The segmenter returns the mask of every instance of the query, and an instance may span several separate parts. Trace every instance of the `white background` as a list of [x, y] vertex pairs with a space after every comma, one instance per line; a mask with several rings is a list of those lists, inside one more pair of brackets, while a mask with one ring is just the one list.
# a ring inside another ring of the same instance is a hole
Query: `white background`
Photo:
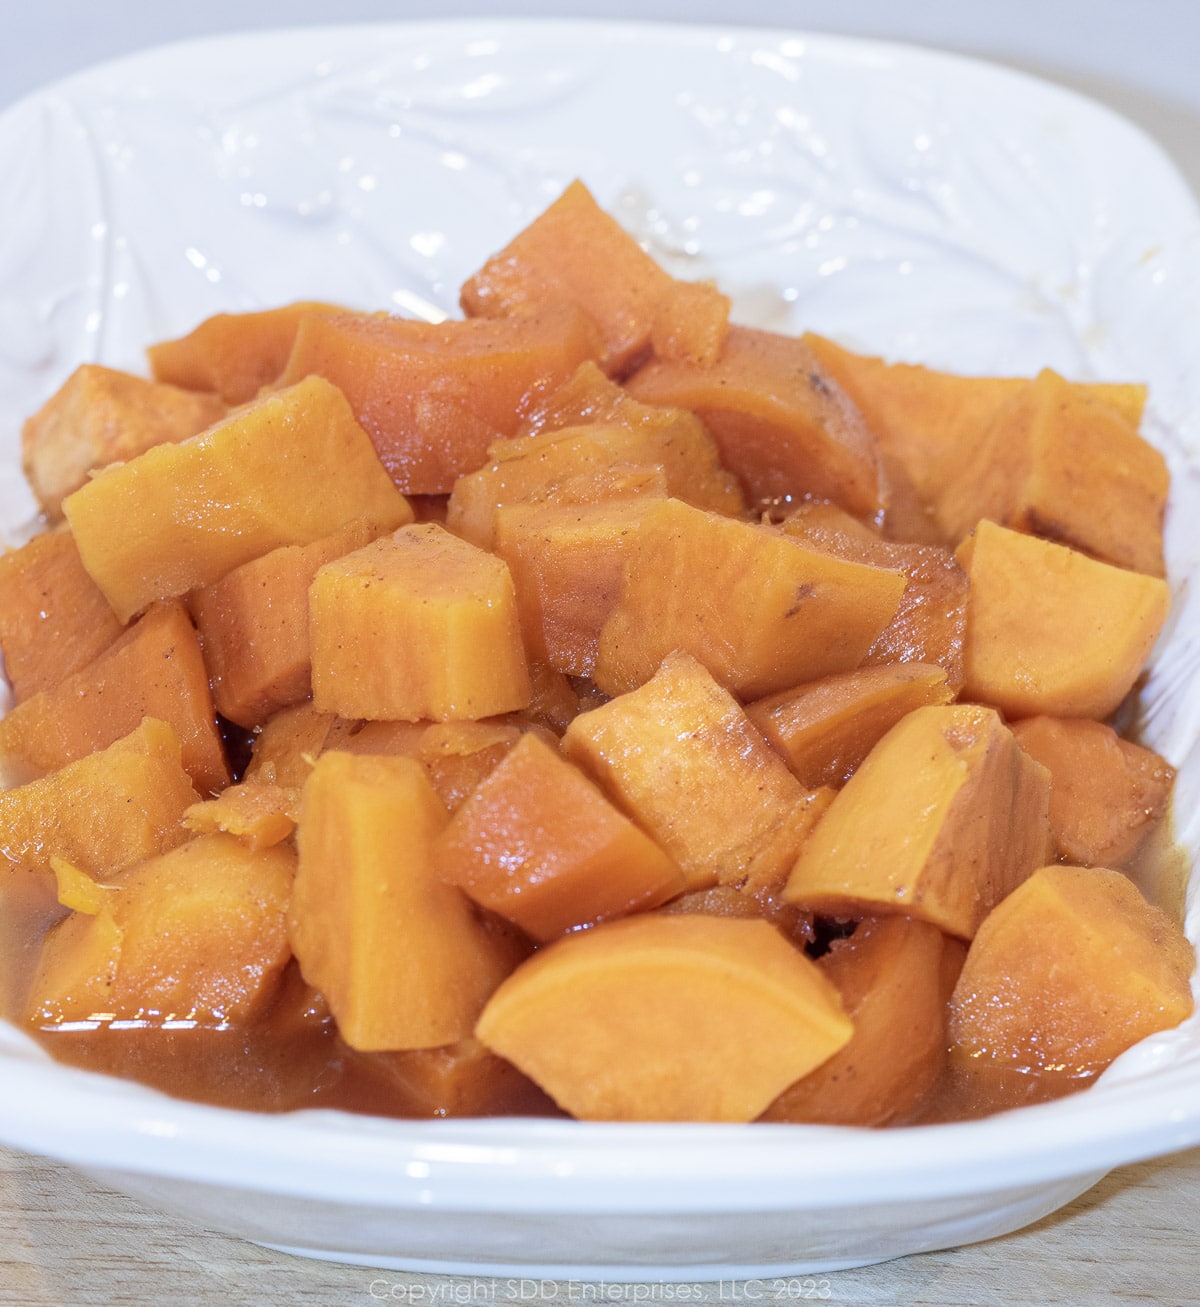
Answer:
[[637, 0], [584, 0], [572, 4], [543, 0], [237, 0], [0, 0], [4, 45], [0, 60], [0, 107], [67, 73], [145, 46], [205, 34], [298, 24], [480, 15], [577, 16], [780, 26], [905, 40], [990, 57], [1054, 77], [1111, 104], [1157, 136], [1199, 190], [1200, 173], [1200, 0]]

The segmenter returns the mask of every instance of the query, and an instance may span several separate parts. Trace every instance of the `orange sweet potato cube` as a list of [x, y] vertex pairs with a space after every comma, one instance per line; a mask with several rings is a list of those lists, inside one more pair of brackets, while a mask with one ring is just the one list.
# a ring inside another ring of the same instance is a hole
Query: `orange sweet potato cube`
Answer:
[[784, 758], [795, 776], [807, 787], [844, 786], [877, 742], [906, 714], [924, 705], [949, 703], [954, 698], [943, 669], [922, 662], [869, 667], [824, 678], [746, 704], [746, 714]]
[[370, 1055], [370, 1070], [385, 1085], [390, 1103], [399, 1100], [399, 1108], [407, 1118], [453, 1118], [508, 1115], [549, 1115], [554, 1106], [540, 1090], [511, 1063], [492, 1052], [472, 1036], [441, 1047], [377, 1053]]
[[[884, 454], [902, 469], [928, 514], [926, 524], [932, 534], [920, 538], [954, 545], [960, 537], [946, 538], [938, 521], [938, 507], [951, 482], [965, 469], [969, 468], [988, 425], [999, 411], [1028, 385], [1026, 377], [971, 377], [854, 353], [830, 340], [808, 332], [803, 339], [858, 408]], [[1146, 398], [1146, 386], [1137, 384], [1075, 383], [1074, 388], [1116, 410], [1134, 431], [1138, 430]]]
[[1140, 843], [1166, 811], [1175, 774], [1174, 769], [1154, 751], [1122, 738], [1109, 725], [1084, 719], [1058, 719], [1041, 716], [1016, 722], [1012, 729], [1022, 749], [1048, 769], [1051, 779], [1049, 818], [1059, 858], [1073, 864], [1121, 868], [1133, 857]]
[[[641, 403], [627, 389], [607, 377], [595, 363], [587, 360], [562, 384], [539, 399], [530, 409], [517, 438], [581, 426], [607, 428], [622, 427], [633, 434], [630, 444], [614, 446], [628, 462], [661, 462], [667, 477], [669, 494], [695, 506], [737, 517], [745, 511], [744, 497], [736, 478], [721, 465], [717, 445], [697, 417], [687, 409]], [[596, 438], [615, 443], [620, 438], [612, 431]]]
[[136, 728], [146, 716], [170, 723], [181, 741], [184, 767], [202, 793], [223, 788], [230, 776], [212, 702], [207, 675], [196, 634], [181, 603], [155, 605], [92, 662], [59, 683], [53, 690], [43, 691], [19, 704], [0, 723], [0, 764], [14, 774], [42, 775], [110, 744]]
[[902, 913], [930, 922], [949, 934], [970, 940], [989, 910], [1045, 861], [1049, 847], [1049, 773], [1022, 751], [995, 711], [970, 704], [924, 706], [909, 713], [881, 739], [837, 796], [800, 852], [785, 891], [785, 899], [817, 912], [844, 915]]
[[283, 381], [287, 384], [314, 373], [327, 378], [344, 392], [356, 417], [370, 437], [383, 464], [399, 489], [412, 494], [448, 494], [458, 476], [482, 466], [492, 441], [516, 433], [523, 409], [539, 394], [567, 378], [584, 359], [595, 357], [599, 344], [594, 323], [575, 306], [559, 303], [514, 319], [454, 321], [434, 324], [380, 315], [309, 316], [302, 321]]
[[1163, 576], [1163, 523], [1170, 476], [1164, 459], [1115, 408], [1047, 369], [1013, 396], [985, 425], [976, 446], [964, 451], [938, 503], [938, 517], [947, 538], [956, 541], [967, 535], [982, 517], [1066, 545], [1116, 566]]
[[299, 804], [299, 789], [260, 781], [245, 781], [229, 786], [214, 798], [193, 804], [183, 814], [183, 824], [186, 830], [198, 834], [226, 833], [239, 839], [252, 851], [269, 848], [289, 838], [295, 829]]
[[901, 571], [906, 576], [906, 585], [895, 614], [862, 659], [865, 666], [913, 662], [941, 665], [954, 692], [961, 688], [964, 674], [963, 661], [969, 581], [950, 550], [937, 544], [886, 541], [831, 505], [804, 505], [783, 520], [782, 529], [812, 548], [854, 562]]
[[62, 520], [62, 500], [87, 482], [89, 474], [114, 462], [129, 460], [158, 444], [179, 442], [202, 431], [225, 416], [226, 406], [216, 395], [195, 393], [94, 364], [81, 365], [39, 411], [24, 423], [22, 434], [22, 463], [27, 479], [49, 522]]
[[168, 724], [148, 717], [129, 733], [100, 750], [69, 763], [43, 777], [0, 793], [0, 899], [49, 884], [51, 857], [61, 858], [91, 874], [106, 875], [172, 848], [188, 837], [180, 819], [198, 796], [182, 765], [179, 739]]
[[123, 621], [155, 600], [174, 597], [213, 582], [241, 564], [284, 545], [310, 543], [359, 518], [384, 530], [411, 519], [411, 510], [393, 486], [341, 393], [320, 378], [311, 378], [234, 412], [227, 420], [182, 444], [159, 446], [122, 465], [108, 469], [68, 498], [64, 506], [86, 568]]
[[91, 661], [113, 643], [124, 628], [104, 597], [84, 569], [74, 540], [69, 530], [39, 534], [25, 545], [0, 556], [0, 645], [6, 674], [17, 702], [50, 688]]
[[864, 918], [847, 939], [837, 940], [816, 964], [837, 989], [855, 1030], [851, 1040], [832, 1057], [785, 1090], [760, 1117], [762, 1121], [837, 1124], [877, 1127], [897, 1123], [916, 1112], [937, 1083], [946, 1061], [947, 1004], [942, 982], [944, 938], [936, 927], [910, 917]]
[[333, 314], [345, 311], [320, 302], [302, 301], [271, 309], [212, 315], [183, 337], [151, 345], [146, 352], [156, 378], [190, 390], [215, 391], [229, 405], [243, 404], [255, 398], [262, 388], [276, 382], [285, 368], [300, 320], [310, 314]]
[[808, 795], [735, 701], [692, 656], [680, 653], [666, 657], [659, 671], [642, 686], [574, 718], [562, 740], [564, 752], [597, 782], [605, 793], [674, 858], [684, 871], [688, 890], [703, 890], [717, 884], [739, 884], [751, 879], [768, 881], [792, 862], [808, 831]]
[[373, 524], [358, 520], [308, 545], [287, 545], [246, 563], [210, 585], [201, 587], [189, 597], [189, 607], [198, 629], [216, 707], [225, 718], [248, 728], [259, 726], [281, 708], [307, 698], [311, 692], [311, 652], [309, 638], [309, 587], [320, 567], [369, 543], [379, 532]]
[[328, 739], [333, 744], [338, 736], [346, 732], [350, 724], [344, 723], [333, 714], [319, 712], [307, 700], [276, 712], [253, 739], [250, 760], [243, 775], [243, 780], [296, 788], [301, 787], [309, 774], [312, 762], [323, 750]]
[[366, 719], [443, 720], [486, 717], [526, 707], [532, 696], [512, 579], [504, 562], [432, 523], [408, 526], [318, 570], [310, 590], [313, 699], [316, 709]]
[[654, 907], [684, 890], [683, 874], [662, 849], [610, 803], [587, 777], [536, 734], [525, 734], [459, 808], [435, 842], [434, 861], [439, 877], [467, 893], [474, 901], [508, 919], [537, 941], [546, 941], [576, 927]]
[[964, 696], [998, 707], [1012, 718], [1040, 715], [1105, 718], [1117, 708], [1140, 674], [1169, 612], [1170, 593], [1165, 580], [1112, 566], [1055, 543], [1019, 533], [986, 520], [960, 546], [956, 554], [971, 580], [964, 654]]
[[594, 678], [605, 693], [621, 693], [649, 679], [665, 655], [681, 649], [698, 658], [721, 683], [743, 698], [756, 698], [800, 682], [857, 667], [897, 610], [907, 582], [902, 572], [846, 561], [809, 548], [776, 528], [739, 521], [668, 499], [649, 502], [636, 535], [628, 544], [620, 597], [601, 634]]
[[1090, 1076], [1104, 1069], [1115, 1057], [1146, 1036], [1174, 1026], [1192, 1014], [1193, 1002], [1189, 981], [1196, 964], [1195, 950], [1178, 925], [1163, 911], [1147, 903], [1133, 883], [1117, 870], [1054, 865], [1041, 868], [992, 910], [973, 941], [953, 995], [950, 1029], [952, 1059], [1062, 1076]]
[[809, 959], [767, 922], [693, 914], [644, 913], [567, 935], [541, 948], [500, 986], [487, 1004], [475, 1030], [481, 1041], [524, 1071], [565, 1110], [584, 1120], [748, 1121], [760, 1114], [782, 1089], [830, 1057], [849, 1040], [853, 1029], [833, 986]]
[[801, 339], [740, 326], [731, 327], [719, 358], [709, 367], [667, 360], [653, 361], [630, 378], [629, 389], [636, 398], [648, 404], [667, 405], [693, 410], [715, 438], [723, 465], [737, 477], [751, 503], [772, 510], [808, 497], [831, 499], [851, 512], [871, 517], [883, 508], [886, 498], [875, 440], [855, 407]]
[[511, 940], [484, 926], [461, 891], [440, 881], [433, 870], [432, 843], [447, 823], [447, 814], [419, 763], [410, 758], [361, 756], [335, 751], [320, 756], [304, 789], [298, 835], [299, 865], [290, 917], [290, 940], [305, 980], [325, 995], [344, 1041], [359, 1050], [399, 1050], [443, 1046], [468, 1037], [489, 995], [521, 956]]
[[652, 346], [669, 357], [694, 358], [701, 367], [712, 361], [726, 332], [729, 301], [712, 287], [678, 283], [595, 200], [584, 184], [576, 180], [542, 213], [465, 283], [460, 296], [464, 311], [472, 317], [499, 317], [522, 313], [562, 299], [574, 303], [589, 314], [602, 329], [604, 344], [601, 362], [607, 372], [620, 376]]
[[97, 913], [75, 912], [48, 932], [26, 1002], [27, 1021], [49, 1030], [65, 1022], [127, 1020], [195, 1023], [207, 1027], [248, 1020], [265, 1010], [276, 993], [290, 953], [287, 937], [287, 913], [296, 862], [294, 851], [284, 845], [255, 853], [227, 834], [202, 835], [110, 878]]
[[569, 675], [590, 677], [595, 669], [601, 631], [617, 603], [624, 565], [649, 505], [645, 498], [576, 505], [522, 504], [505, 506], [496, 516], [495, 553], [508, 564], [515, 588], [525, 643], [531, 657]]

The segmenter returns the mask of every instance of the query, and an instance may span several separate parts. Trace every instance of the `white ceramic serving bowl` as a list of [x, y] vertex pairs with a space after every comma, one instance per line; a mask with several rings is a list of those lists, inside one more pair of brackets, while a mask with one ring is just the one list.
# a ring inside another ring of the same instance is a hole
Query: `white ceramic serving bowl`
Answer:
[[[142, 369], [142, 348], [217, 312], [314, 297], [426, 316], [455, 313], [458, 284], [577, 175], [678, 274], [719, 279], [739, 320], [783, 330], [816, 329], [861, 348], [968, 372], [1030, 374], [1046, 364], [1075, 377], [1149, 381], [1148, 433], [1167, 453], [1176, 480], [1168, 549], [1178, 605], [1147, 686], [1146, 737], [1180, 767], [1176, 819], [1187, 848], [1200, 844], [1196, 568], [1200, 513], [1200, 216], [1188, 190], [1152, 142], [1099, 106], [1011, 72], [917, 49], [783, 32], [569, 23], [475, 22], [300, 30], [198, 42], [151, 51], [83, 74], [24, 101], [0, 118], [0, 169], [6, 196], [0, 254], [0, 525], [16, 540], [33, 516], [17, 463], [18, 426], [81, 360]], [[522, 1120], [395, 1122], [320, 1111], [265, 1117], [204, 1107], [53, 1064], [12, 1027], [0, 1027], [0, 1140], [68, 1161], [141, 1198], [209, 1226], [266, 1243], [380, 1266], [616, 1279], [713, 1278], [831, 1268], [977, 1240], [1017, 1228], [1060, 1206], [1112, 1167], [1200, 1142], [1200, 1018], [1131, 1050], [1085, 1095], [972, 1123], [877, 1132], [788, 1126], [617, 1126]], [[1196, 939], [1200, 902], [1193, 886], [1187, 924]]]

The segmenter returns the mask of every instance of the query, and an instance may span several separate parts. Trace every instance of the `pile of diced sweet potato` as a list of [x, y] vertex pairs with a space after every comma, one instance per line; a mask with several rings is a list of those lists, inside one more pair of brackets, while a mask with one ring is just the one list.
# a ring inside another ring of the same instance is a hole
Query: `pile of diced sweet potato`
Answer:
[[[498, 1111], [516, 1067], [566, 1111], [584, 1119], [888, 1122], [916, 1119], [951, 1069], [994, 1068], [1081, 1084], [1134, 1042], [1189, 1015], [1194, 952], [1175, 921], [1127, 875], [1166, 813], [1174, 772], [1165, 760], [1114, 730], [1169, 612], [1161, 539], [1169, 479], [1162, 457], [1138, 435], [1144, 388], [1035, 379], [966, 378], [860, 356], [816, 335], [799, 339], [732, 324], [723, 294], [670, 276], [576, 183], [463, 286], [464, 318], [435, 325], [313, 304], [219, 317], [149, 351], [154, 381], [84, 365], [24, 428], [25, 469], [46, 515], [46, 531], [0, 559], [0, 647], [16, 705], [0, 723], [0, 897], [30, 924], [20, 1017], [39, 1032], [124, 1021], [239, 1025], [267, 1020], [290, 965], [327, 1002], [345, 1046], [443, 1077], [446, 1110]], [[248, 765], [228, 745], [242, 732], [251, 742]]]

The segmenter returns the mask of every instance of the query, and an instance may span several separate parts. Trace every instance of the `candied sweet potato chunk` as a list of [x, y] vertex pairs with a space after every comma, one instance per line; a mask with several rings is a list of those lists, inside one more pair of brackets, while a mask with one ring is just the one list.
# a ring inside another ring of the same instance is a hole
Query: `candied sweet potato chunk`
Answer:
[[[583, 362], [572, 376], [533, 405], [517, 438], [581, 426], [608, 428], [623, 427], [635, 434], [631, 444], [616, 446], [624, 460], [661, 462], [667, 475], [669, 494], [699, 507], [735, 516], [745, 512], [745, 501], [736, 478], [721, 465], [716, 444], [694, 413], [682, 408], [641, 403], [624, 387], [608, 378], [593, 361]], [[619, 439], [612, 431], [599, 439], [615, 441]]]
[[190, 1021], [206, 1026], [246, 1020], [264, 1009], [274, 995], [290, 955], [287, 939], [287, 911], [295, 867], [295, 854], [285, 845], [254, 853], [229, 835], [202, 835], [112, 877], [98, 913], [74, 913], [49, 931], [27, 1000], [27, 1020], [48, 1029], [63, 1023], [93, 1020]]
[[183, 337], [151, 345], [146, 352], [154, 375], [159, 379], [190, 390], [215, 391], [229, 405], [243, 404], [255, 398], [263, 387], [274, 383], [284, 371], [300, 320], [310, 314], [343, 312], [334, 306], [312, 301], [302, 301], [275, 308], [237, 313], [221, 313], [208, 318]]
[[299, 865], [291, 911], [290, 937], [305, 980], [324, 994], [347, 1044], [359, 1050], [397, 1050], [441, 1046], [468, 1037], [487, 998], [521, 955], [510, 940], [482, 925], [462, 891], [439, 880], [433, 869], [431, 845], [448, 817], [420, 764], [409, 758], [359, 756], [333, 751], [319, 757], [304, 788], [298, 837]]
[[513, 579], [526, 647], [530, 656], [561, 672], [586, 678], [595, 671], [601, 631], [617, 603], [625, 561], [649, 506], [644, 498], [579, 505], [509, 505], [498, 512], [494, 550], [507, 564]]
[[712, 361], [727, 328], [729, 301], [712, 287], [676, 282], [595, 200], [583, 182], [576, 180], [545, 210], [462, 286], [461, 306], [471, 317], [497, 317], [523, 313], [562, 299], [576, 304], [594, 319], [603, 333], [602, 365], [610, 373], [620, 375], [652, 346], [669, 357], [694, 358], [701, 367]]
[[107, 470], [69, 497], [64, 506], [86, 568], [123, 621], [155, 600], [174, 597], [215, 581], [239, 565], [281, 546], [310, 543], [359, 518], [386, 530], [411, 519], [411, 511], [382, 468], [371, 445], [337, 389], [316, 376], [255, 402], [199, 436], [180, 444], [160, 446], [127, 463]]
[[811, 547], [846, 560], [901, 571], [907, 581], [895, 614], [864, 656], [864, 666], [911, 662], [937, 664], [945, 669], [950, 686], [957, 692], [964, 680], [963, 657], [969, 581], [950, 550], [940, 545], [886, 541], [829, 505], [803, 505], [782, 522], [783, 529]]
[[1064, 544], [1117, 566], [1163, 576], [1163, 523], [1170, 476], [1163, 455], [1144, 440], [1116, 409], [1047, 369], [1014, 395], [986, 424], [978, 441], [963, 449], [937, 509], [947, 539], [960, 540], [983, 518]]
[[226, 787], [216, 798], [193, 804], [183, 814], [183, 825], [188, 831], [200, 834], [226, 833], [236, 837], [253, 851], [271, 847], [290, 837], [296, 825], [299, 803], [299, 790], [294, 787], [285, 787], [265, 782], [246, 781]]
[[1113, 712], [1136, 682], [1167, 616], [1171, 596], [1166, 581], [1112, 566], [1055, 543], [1029, 536], [984, 520], [956, 552], [971, 581], [964, 659], [966, 696], [998, 707], [1012, 718], [1036, 715], [1103, 718]]
[[114, 462], [129, 460], [158, 444], [179, 442], [202, 431], [225, 416], [226, 406], [216, 395], [195, 393], [95, 364], [83, 364], [22, 428], [22, 459], [24, 472], [44, 513], [51, 523], [62, 519], [62, 499], [85, 484], [91, 472]]
[[[744, 503], [733, 479], [720, 468], [712, 440], [692, 415], [646, 408], [646, 413], [663, 415], [663, 421], [601, 422], [546, 430], [493, 443], [489, 448], [489, 463], [456, 481], [450, 500], [446, 525], [481, 547], [492, 547], [496, 515], [506, 506], [524, 502], [579, 502], [665, 493], [697, 507], [732, 516], [740, 514]], [[660, 469], [664, 487], [648, 486], [632, 490], [615, 478], [619, 472], [630, 467]], [[606, 487], [602, 475], [607, 472], [612, 479]]]
[[432, 523], [406, 527], [319, 569], [310, 590], [313, 698], [316, 708], [349, 717], [400, 720], [480, 718], [526, 707], [532, 695], [511, 575], [503, 562]]
[[251, 757], [243, 776], [243, 780], [296, 788], [301, 787], [309, 774], [312, 762], [323, 750], [327, 741], [343, 732], [346, 726], [334, 714], [318, 712], [308, 700], [278, 711], [253, 738]]
[[816, 964], [835, 985], [855, 1029], [852, 1039], [828, 1060], [784, 1091], [759, 1118], [765, 1121], [880, 1126], [899, 1122], [917, 1110], [936, 1084], [946, 1061], [947, 1006], [942, 981], [944, 937], [935, 926], [907, 917], [880, 917], [861, 920], [850, 937], [836, 941]]
[[281, 708], [307, 698], [311, 692], [311, 650], [309, 634], [309, 587], [320, 567], [369, 543], [380, 532], [372, 523], [358, 520], [308, 545], [287, 545], [246, 563], [189, 596], [189, 606], [198, 629], [216, 707], [224, 717], [247, 728], [259, 725]]
[[546, 941], [573, 928], [656, 906], [684, 889], [683, 873], [659, 846], [612, 805], [582, 772], [536, 735], [526, 733], [465, 801], [434, 843], [435, 868], [443, 880], [458, 886], [478, 903], [513, 922], [535, 940]]
[[22, 547], [0, 555], [0, 645], [6, 674], [17, 703], [43, 690], [52, 689], [67, 676], [85, 666], [116, 640], [123, 628], [107, 601], [84, 569], [71, 532], [64, 530], [37, 535]]
[[545, 1113], [553, 1107], [537, 1087], [509, 1062], [492, 1052], [472, 1036], [442, 1047], [373, 1053], [370, 1069], [401, 1096], [406, 1117], [450, 1118]]
[[801, 851], [785, 891], [785, 899], [818, 912], [852, 915], [895, 911], [928, 921], [950, 934], [970, 939], [989, 910], [1046, 859], [1049, 846], [1049, 774], [1021, 750], [994, 710], [963, 704], [921, 707], [908, 714], [883, 737], [839, 793]]
[[869, 516], [884, 508], [885, 495], [875, 441], [857, 410], [801, 339], [734, 325], [716, 362], [705, 369], [685, 362], [654, 361], [635, 374], [628, 383], [633, 396], [647, 403], [676, 406], [694, 411], [715, 438], [724, 466], [738, 477], [750, 502], [769, 508], [810, 497], [831, 499], [851, 512]]
[[0, 792], [0, 896], [50, 872], [50, 857], [58, 857], [96, 875], [107, 875], [172, 848], [188, 838], [180, 818], [199, 797], [182, 765], [179, 739], [168, 724], [148, 717], [129, 733], [107, 746], [26, 784]]
[[[802, 338], [855, 403], [883, 451], [901, 465], [920, 499], [930, 511], [929, 521], [939, 539], [954, 545], [960, 535], [946, 541], [937, 522], [937, 509], [952, 479], [969, 466], [986, 428], [997, 413], [1029, 384], [1026, 378], [966, 376], [906, 363], [888, 363], [882, 358], [857, 354], [811, 332]], [[1146, 398], [1145, 385], [1119, 383], [1073, 383], [1073, 388], [1115, 410], [1134, 431], [1138, 430]]]
[[283, 379], [286, 384], [316, 372], [343, 390], [356, 417], [370, 437], [385, 468], [402, 491], [414, 494], [448, 494], [458, 476], [482, 465], [493, 440], [515, 434], [526, 404], [570, 375], [582, 360], [594, 357], [599, 347], [594, 324], [580, 310], [563, 302], [515, 319], [452, 321], [436, 324], [379, 315], [311, 315], [303, 320]]
[[563, 736], [563, 751], [599, 783], [602, 789], [673, 857], [684, 871], [689, 891], [774, 876], [791, 863], [808, 830], [808, 795], [734, 700], [692, 656], [672, 654], [645, 685], [574, 718]]
[[1189, 980], [1197, 961], [1190, 941], [1164, 912], [1147, 903], [1134, 884], [1119, 871], [1054, 865], [1041, 868], [991, 911], [972, 943], [953, 995], [950, 1031], [953, 1059], [1066, 1076], [1084, 1076], [1103, 1070], [1115, 1057], [1146, 1036], [1179, 1024], [1194, 1010]]
[[746, 704], [746, 714], [780, 753], [801, 783], [810, 788], [844, 785], [877, 742], [907, 713], [925, 705], [949, 703], [953, 697], [944, 669], [918, 662], [865, 668], [820, 679]]
[[767, 922], [701, 915], [642, 914], [569, 935], [548, 945], [520, 966], [491, 998], [476, 1027], [480, 1041], [517, 1065], [573, 1116], [588, 1120], [749, 1121], [758, 1115], [784, 1087], [831, 1056], [850, 1039], [852, 1028], [834, 988], [808, 959]]
[[1013, 731], [1022, 749], [1048, 769], [1051, 779], [1049, 816], [1059, 858], [1078, 865], [1121, 868], [1132, 858], [1139, 844], [1165, 812], [1175, 774], [1174, 769], [1156, 752], [1120, 737], [1109, 725], [1084, 719], [1061, 719], [1039, 716], [1014, 723]]
[[734, 520], [669, 499], [651, 502], [628, 549], [619, 600], [601, 634], [594, 679], [606, 693], [620, 693], [646, 681], [669, 652], [682, 649], [700, 659], [721, 683], [742, 697], [755, 698], [806, 680], [856, 667], [894, 614], [907, 584], [901, 572], [842, 560], [809, 548], [775, 528]]
[[136, 728], [148, 715], [170, 723], [181, 741], [184, 767], [202, 792], [219, 789], [229, 782], [229, 774], [196, 633], [182, 605], [177, 602], [153, 606], [97, 658], [50, 689], [25, 700], [0, 721], [0, 765], [16, 773], [23, 767], [34, 775], [46, 773], [107, 745]]

